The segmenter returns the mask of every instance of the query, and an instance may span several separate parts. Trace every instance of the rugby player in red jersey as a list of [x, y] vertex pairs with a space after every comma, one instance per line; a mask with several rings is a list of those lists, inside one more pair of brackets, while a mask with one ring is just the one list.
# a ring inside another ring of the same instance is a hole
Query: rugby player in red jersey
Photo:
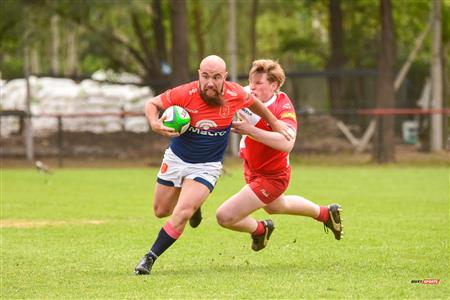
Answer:
[[[165, 151], [164, 158], [157, 179], [154, 195], [153, 209], [157, 218], [170, 217], [160, 231], [150, 250], [139, 262], [135, 269], [135, 274], [140, 275], [150, 274], [152, 266], [159, 256], [173, 244], [181, 235], [187, 222], [200, 207], [213, 189], [221, 173], [224, 153], [226, 148], [234, 114], [240, 109], [247, 108], [259, 115], [269, 123], [271, 127], [287, 139], [294, 138], [289, 131], [289, 127], [284, 123], [280, 121], [257, 99], [246, 91], [238, 84], [226, 81], [227, 75], [225, 62], [219, 56], [212, 55], [203, 59], [199, 68], [199, 80], [173, 88], [147, 101], [145, 110], [147, 118], [153, 131], [172, 138], [169, 148]], [[173, 105], [181, 106], [189, 112], [191, 119], [189, 129], [181, 136], [172, 129], [163, 125], [164, 117], [159, 118], [159, 112]], [[197, 226], [201, 217], [197, 216], [197, 222], [193, 226]]]
[[[270, 214], [286, 214], [312, 217], [324, 224], [326, 230], [332, 230], [336, 239], [340, 240], [343, 234], [342, 220], [340, 216], [341, 206], [335, 203], [328, 206], [320, 206], [300, 196], [283, 194], [289, 185], [291, 170], [289, 163], [289, 153], [295, 144], [295, 139], [287, 139], [282, 135], [271, 130], [267, 123], [256, 114], [246, 109], [240, 111], [241, 120], [233, 122], [232, 131], [244, 135], [241, 141], [240, 155], [244, 160], [244, 176], [247, 184], [237, 193], [224, 202], [217, 210], [216, 217], [219, 224], [224, 227], [232, 230], [250, 233], [252, 238], [252, 250], [259, 251], [265, 247], [275, 227], [272, 220], [258, 221], [250, 216], [251, 213], [261, 208]], [[279, 91], [285, 80], [285, 75], [283, 69], [277, 62], [270, 60], [255, 60], [252, 65], [249, 75], [251, 94], [260, 99], [271, 112], [281, 121], [290, 126], [294, 137], [297, 126], [295, 110], [288, 96], [284, 93]]]

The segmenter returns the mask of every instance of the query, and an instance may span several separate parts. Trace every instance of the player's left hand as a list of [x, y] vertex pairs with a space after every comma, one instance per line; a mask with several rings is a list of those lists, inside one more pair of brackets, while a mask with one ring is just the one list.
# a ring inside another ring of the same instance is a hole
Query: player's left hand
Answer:
[[239, 112], [239, 120], [237, 121], [233, 121], [231, 130], [233, 133], [237, 133], [243, 135], [251, 135], [253, 130], [254, 130], [255, 126], [250, 123], [245, 115], [241, 112]]
[[295, 130], [293, 130], [291, 126], [284, 122], [279, 120], [277, 120], [277, 122], [272, 126], [271, 126], [273, 131], [281, 134], [289, 141], [295, 138]]

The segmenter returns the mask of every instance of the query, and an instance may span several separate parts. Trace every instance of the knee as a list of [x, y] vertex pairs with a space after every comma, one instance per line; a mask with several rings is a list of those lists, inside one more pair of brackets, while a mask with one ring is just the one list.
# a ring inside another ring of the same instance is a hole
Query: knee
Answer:
[[223, 227], [226, 227], [236, 222], [235, 221], [233, 217], [233, 216], [224, 210], [222, 210], [219, 208], [216, 212], [216, 219], [219, 225]]
[[195, 208], [187, 207], [186, 208], [178, 209], [175, 210], [172, 215], [173, 219], [177, 221], [175, 222], [178, 224], [185, 224], [192, 216], [195, 212], [196, 210]]
[[264, 209], [267, 213], [271, 215], [273, 214], [277, 214], [281, 213], [279, 208], [275, 207], [271, 207], [267, 206], [265, 207], [264, 208]]
[[157, 218], [163, 218], [171, 215], [171, 210], [166, 207], [159, 205], [154, 205], [153, 210], [154, 208], [154, 213]]

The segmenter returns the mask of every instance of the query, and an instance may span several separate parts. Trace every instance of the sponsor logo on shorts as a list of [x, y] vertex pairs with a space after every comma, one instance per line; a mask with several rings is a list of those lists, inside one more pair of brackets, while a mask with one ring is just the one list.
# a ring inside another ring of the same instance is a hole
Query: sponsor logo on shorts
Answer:
[[269, 197], [269, 193], [264, 189], [261, 189], [260, 191], [266, 198]]
[[168, 165], [165, 163], [164, 162], [161, 166], [160, 171], [162, 174], [166, 173], [168, 169]]

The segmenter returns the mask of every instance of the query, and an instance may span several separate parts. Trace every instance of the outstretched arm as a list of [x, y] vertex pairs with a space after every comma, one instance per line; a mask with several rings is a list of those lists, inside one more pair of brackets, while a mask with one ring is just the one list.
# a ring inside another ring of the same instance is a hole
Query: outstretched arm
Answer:
[[289, 125], [277, 119], [264, 105], [261, 101], [255, 98], [254, 103], [248, 108], [253, 112], [258, 115], [266, 121], [270, 126], [274, 132], [279, 132], [288, 142], [296, 137], [292, 135], [293, 129]]
[[[243, 113], [239, 113], [241, 120], [233, 122], [232, 131], [243, 135], [247, 135], [252, 138], [274, 149], [288, 153], [292, 150], [295, 143], [295, 138], [296, 132], [288, 125], [289, 134], [294, 137], [289, 140], [287, 140], [285, 136], [284, 136], [278, 132], [264, 130], [256, 127], [249, 122], [246, 117]], [[281, 122], [287, 125], [287, 124], [281, 121]]]

